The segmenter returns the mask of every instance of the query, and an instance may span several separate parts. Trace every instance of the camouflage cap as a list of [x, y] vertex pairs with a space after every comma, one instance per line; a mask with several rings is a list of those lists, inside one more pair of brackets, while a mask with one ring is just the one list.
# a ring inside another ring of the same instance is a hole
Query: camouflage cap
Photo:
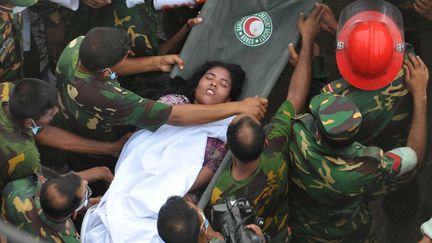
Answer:
[[38, 0], [1, 0], [0, 4], [8, 4], [6, 3], [12, 4], [19, 7], [29, 7], [37, 3]]
[[359, 129], [362, 119], [362, 115], [354, 103], [346, 97], [330, 93], [323, 93], [316, 96], [310, 101], [310, 109], [317, 122], [317, 124], [320, 135], [328, 139], [336, 142], [341, 141], [350, 141], [355, 136]]

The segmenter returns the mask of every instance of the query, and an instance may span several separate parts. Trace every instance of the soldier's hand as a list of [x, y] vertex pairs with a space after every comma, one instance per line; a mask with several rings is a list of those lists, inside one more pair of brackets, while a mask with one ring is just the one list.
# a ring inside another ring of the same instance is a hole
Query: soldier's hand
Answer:
[[422, 236], [424, 237], [417, 243], [432, 243], [432, 239], [430, 238], [426, 235]]
[[129, 132], [121, 137], [121, 138], [114, 142], [112, 144], [111, 156], [116, 157], [118, 157], [121, 151], [124, 146], [124, 145], [128, 140], [133, 133], [131, 132]]
[[320, 20], [325, 10], [323, 5], [318, 3], [316, 3], [315, 7], [311, 14], [306, 18], [303, 12], [300, 15], [298, 22], [298, 28], [303, 40], [303, 42], [306, 42], [312, 44], [313, 41], [317, 33], [319, 32], [320, 28]]
[[291, 42], [288, 46], [288, 50], [290, 55], [289, 61], [288, 61], [290, 65], [293, 65], [291, 66], [296, 67], [299, 57], [299, 56], [296, 50], [295, 49], [294, 45]]
[[113, 179], [113, 175], [111, 171], [107, 167], [103, 166], [97, 166], [99, 167], [94, 167], [89, 169], [77, 172], [77, 173], [82, 179], [87, 180], [89, 184], [99, 181], [102, 181], [109, 185]]
[[255, 224], [248, 224], [250, 225], [246, 225], [245, 227], [250, 230], [254, 232], [255, 234], [261, 238], [265, 238], [264, 237], [263, 233], [260, 227]]
[[427, 67], [419, 56], [415, 56], [411, 54], [408, 54], [408, 59], [404, 60], [404, 64], [403, 66], [405, 73], [405, 81], [407, 85], [408, 90], [412, 93], [413, 97], [421, 97], [425, 96], [426, 98], [427, 87], [429, 76], [428, 69]]
[[413, 5], [413, 6], [415, 10], [420, 16], [429, 20], [432, 20], [432, 0], [416, 0]]
[[203, 21], [202, 17], [194, 17], [196, 18], [192, 18], [188, 19], [187, 23], [186, 24], [187, 29], [189, 29], [189, 30], [193, 27], [202, 23]]
[[249, 115], [256, 118], [257, 120], [261, 120], [265, 115], [267, 109], [268, 101], [266, 98], [259, 97], [255, 96], [257, 97], [250, 97], [246, 98], [241, 101], [240, 102], [240, 114]]
[[109, 4], [111, 4], [111, 0], [81, 0], [83, 3], [93, 8], [100, 8]]
[[[288, 47], [288, 49], [290, 56], [289, 61], [288, 61], [291, 66], [296, 67], [299, 57], [299, 56], [293, 44], [291, 42]], [[320, 49], [319, 45], [315, 42], [313, 44], [313, 51], [312, 56], [320, 56]]]
[[165, 55], [163, 56], [159, 56], [158, 58], [158, 62], [157, 64], [159, 71], [166, 72], [170, 72], [175, 64], [179, 65], [178, 66], [181, 71], [184, 67], [184, 61], [177, 55]]
[[324, 10], [322, 17], [320, 21], [320, 28], [325, 31], [328, 32], [334, 36], [336, 36], [337, 26], [338, 26], [338, 22], [335, 17], [333, 12], [330, 7], [322, 3]]

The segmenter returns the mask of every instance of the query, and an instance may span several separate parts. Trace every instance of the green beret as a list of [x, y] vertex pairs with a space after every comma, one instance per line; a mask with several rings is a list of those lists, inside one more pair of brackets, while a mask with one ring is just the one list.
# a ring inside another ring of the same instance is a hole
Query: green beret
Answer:
[[319, 133], [326, 138], [333, 141], [350, 141], [357, 133], [361, 124], [362, 116], [355, 104], [350, 100], [348, 98], [330, 93], [323, 93], [316, 96], [310, 101], [310, 111], [316, 120]]

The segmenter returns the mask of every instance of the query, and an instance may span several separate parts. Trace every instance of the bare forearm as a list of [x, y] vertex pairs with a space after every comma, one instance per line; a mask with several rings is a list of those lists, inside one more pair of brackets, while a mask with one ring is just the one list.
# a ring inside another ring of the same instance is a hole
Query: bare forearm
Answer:
[[205, 166], [203, 166], [190, 190], [191, 191], [195, 191], [193, 190], [199, 189], [208, 184], [212, 178], [214, 174], [210, 169]]
[[187, 125], [202, 124], [226, 118], [235, 115], [239, 114], [239, 107], [238, 109], [239, 102], [229, 102], [231, 103], [226, 103], [211, 105], [182, 104], [173, 106], [172, 112], [168, 119], [168, 124], [175, 125]]
[[425, 155], [426, 143], [426, 134], [427, 130], [426, 125], [427, 100], [427, 99], [426, 94], [419, 96], [413, 96], [414, 102], [414, 108], [412, 122], [410, 130], [408, 135], [407, 146], [411, 147], [415, 151], [417, 155], [418, 161], [419, 163], [423, 161]]
[[296, 113], [300, 113], [304, 111], [305, 102], [310, 88], [311, 80], [311, 68], [312, 44], [313, 42], [309, 40], [304, 40], [302, 46], [299, 56], [298, 62], [291, 78], [288, 90], [287, 98], [293, 105], [294, 109]]
[[163, 55], [171, 54], [175, 54], [179, 53], [190, 31], [190, 27], [186, 24], [180, 29], [180, 31], [176, 33], [173, 37], [166, 42], [160, 45], [160, 54]]
[[158, 56], [151, 56], [147, 57], [135, 57], [137, 58], [130, 57], [126, 58], [125, 63], [117, 68], [113, 69], [113, 71], [118, 73], [120, 76], [136, 74], [144, 72], [159, 71], [159, 68], [157, 64], [160, 57]]
[[112, 143], [93, 140], [81, 137], [75, 134], [69, 132], [60, 128], [55, 127], [51, 126], [46, 126], [39, 134], [35, 136], [36, 141], [41, 144], [47, 146], [63, 150], [68, 151], [79, 153], [90, 154], [107, 155], [111, 155], [115, 152]]

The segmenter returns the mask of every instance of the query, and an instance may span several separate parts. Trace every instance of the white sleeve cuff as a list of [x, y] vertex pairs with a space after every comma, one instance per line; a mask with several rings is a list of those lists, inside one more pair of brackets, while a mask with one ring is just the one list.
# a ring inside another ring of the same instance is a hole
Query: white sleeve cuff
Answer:
[[132, 8], [139, 4], [141, 4], [145, 3], [145, 0], [126, 0], [126, 4], [128, 8]]
[[76, 11], [78, 9], [79, 5], [79, 0], [50, 0], [50, 1], [58, 4], [62, 6], [70, 9], [74, 11]]
[[401, 158], [401, 168], [399, 173], [398, 176], [404, 175], [406, 173], [412, 170], [416, 167], [417, 163], [417, 155], [415, 151], [412, 148], [408, 147], [400, 147], [394, 149], [388, 152], [395, 154]]

